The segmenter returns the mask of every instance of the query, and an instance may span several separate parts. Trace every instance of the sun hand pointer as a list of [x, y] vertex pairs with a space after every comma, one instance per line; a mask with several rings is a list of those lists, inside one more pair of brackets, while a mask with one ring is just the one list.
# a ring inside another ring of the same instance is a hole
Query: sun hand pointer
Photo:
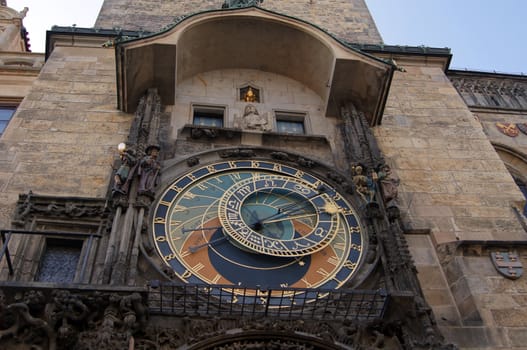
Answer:
[[218, 226], [214, 227], [198, 227], [193, 229], [189, 228], [188, 229], [183, 227], [181, 230], [182, 233], [192, 232], [199, 231], [204, 231], [215, 230], [223, 228], [223, 226]]
[[317, 213], [308, 213], [306, 214], [296, 215], [284, 217], [276, 219], [270, 220], [265, 220], [260, 223], [262, 224], [266, 224], [283, 221], [287, 220], [291, 220], [303, 218], [317, 215]]
[[189, 251], [190, 253], [194, 253], [198, 251], [200, 249], [204, 247], [215, 245], [217, 243], [222, 242], [229, 239], [229, 236], [226, 236], [219, 238], [200, 245], [192, 246], [189, 247]]

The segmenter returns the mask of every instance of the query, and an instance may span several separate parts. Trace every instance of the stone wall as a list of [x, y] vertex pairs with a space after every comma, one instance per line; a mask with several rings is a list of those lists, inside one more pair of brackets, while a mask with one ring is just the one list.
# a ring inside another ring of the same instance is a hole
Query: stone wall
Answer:
[[[268, 121], [262, 128], [245, 129], [243, 137], [239, 140], [235, 138], [229, 139], [217, 138], [213, 140], [205, 138], [200, 147], [208, 147], [212, 148], [230, 146], [243, 144], [257, 146], [276, 147], [310, 155], [310, 157], [330, 163], [334, 162], [329, 145], [335, 146], [339, 135], [335, 132], [336, 122], [335, 118], [326, 118], [323, 113], [323, 101], [316, 93], [301, 83], [277, 74], [245, 69], [226, 69], [202, 73], [184, 81], [177, 88], [176, 101], [173, 108], [170, 139], [178, 140], [180, 148], [175, 151], [179, 157], [184, 153], [184, 149], [191, 147], [191, 144], [184, 144], [186, 135], [178, 135], [185, 125], [192, 124], [192, 105], [211, 106], [221, 106], [225, 108], [224, 127], [233, 129], [242, 129], [244, 110], [250, 104], [254, 106], [262, 119]], [[288, 137], [284, 135], [277, 135], [275, 116], [275, 111], [285, 111], [302, 115], [307, 135], [303, 137]], [[261, 98], [260, 102], [249, 103], [240, 101], [238, 88], [250, 82], [254, 87], [259, 87]], [[327, 141], [322, 144], [315, 142], [313, 135], [324, 135]], [[275, 135], [270, 135], [268, 131], [273, 131]], [[291, 139], [297, 139], [297, 144]], [[266, 134], [262, 133], [265, 128]], [[306, 151], [310, 145], [310, 150]]]
[[0, 154], [5, 155], [0, 160], [0, 197], [2, 201], [0, 227], [9, 227], [15, 204], [19, 193], [26, 193], [30, 190], [37, 194], [96, 197], [104, 197], [107, 190], [118, 143], [126, 139], [131, 117], [116, 110], [116, 95], [114, 51], [110, 49], [78, 48], [56, 47], [5, 131], [0, 142]]
[[[399, 61], [406, 71], [395, 74], [382, 125], [373, 129], [383, 152], [401, 181], [399, 192], [405, 225], [408, 233], [407, 238], [425, 297], [433, 310], [439, 325], [448, 341], [459, 344], [462, 348], [503, 349], [516, 347], [525, 344], [520, 334], [525, 334], [525, 318], [519, 312], [524, 308], [525, 284], [524, 280], [511, 281], [500, 275], [492, 264], [489, 253], [499, 247], [479, 243], [495, 241], [525, 241], [527, 235], [513, 206], [523, 202], [523, 197], [488, 138], [498, 131], [489, 131], [490, 115], [477, 117], [467, 107], [440, 67], [413, 64]], [[524, 266], [527, 262], [521, 244], [516, 250]]]
[[479, 122], [469, 110], [439, 67], [412, 66], [408, 65], [405, 72], [399, 72], [395, 74], [382, 125], [375, 132], [383, 152], [392, 163], [401, 179], [402, 207], [406, 212], [409, 222], [416, 228], [430, 228], [435, 244], [459, 240], [482, 239], [525, 239], [526, 235], [515, 216], [511, 206], [517, 202], [523, 202], [523, 197], [493, 147]]
[[[366, 5], [364, 0], [266, 0], [259, 6], [263, 8], [299, 18], [314, 24], [344, 40], [360, 43], [383, 43], [380, 35]], [[167, 26], [172, 24], [176, 17], [206, 10], [220, 10], [224, 0], [203, 0], [169, 1], [143, 0], [139, 1], [119, 0], [105, 0], [94, 27], [106, 29], [116, 27], [131, 30], [143, 30], [156, 32]]]

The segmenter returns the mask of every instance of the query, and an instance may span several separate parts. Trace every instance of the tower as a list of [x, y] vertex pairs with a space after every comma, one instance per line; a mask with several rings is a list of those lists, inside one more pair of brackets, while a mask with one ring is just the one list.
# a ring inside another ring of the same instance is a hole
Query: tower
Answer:
[[[364, 1], [140, 1], [106, 0], [93, 28], [54, 27], [47, 35], [46, 61], [0, 139], [0, 146], [7, 152], [2, 164], [2, 246], [0, 268], [2, 346], [55, 348], [316, 349], [384, 348], [399, 349], [489, 348], [508, 348], [521, 344], [522, 317], [509, 306], [522, 304], [523, 216], [510, 205], [524, 200], [504, 164], [514, 164], [519, 175], [522, 169], [515, 158], [500, 158], [492, 143], [500, 139], [490, 129], [512, 139], [516, 127], [503, 119], [523, 116], [525, 78], [449, 71], [449, 49], [384, 45]], [[491, 285], [509, 285], [500, 296]], [[482, 125], [472, 113], [483, 115]], [[518, 317], [505, 320], [506, 312]]]

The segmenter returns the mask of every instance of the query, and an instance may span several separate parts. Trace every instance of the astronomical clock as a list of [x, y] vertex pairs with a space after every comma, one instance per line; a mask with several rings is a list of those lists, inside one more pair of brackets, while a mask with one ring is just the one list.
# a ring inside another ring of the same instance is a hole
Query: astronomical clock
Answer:
[[[250, 158], [246, 159], [221, 159], [198, 165], [168, 181], [154, 206], [151, 222], [153, 240], [160, 256], [168, 267], [185, 283], [196, 284], [235, 286], [232, 293], [221, 295], [228, 302], [237, 302], [240, 296], [263, 289], [275, 291], [301, 289], [333, 290], [342, 287], [355, 279], [364, 263], [364, 258], [368, 249], [368, 237], [352, 197], [337, 184], [327, 180], [322, 172], [312, 172], [310, 167], [304, 167], [270, 158]], [[276, 302], [283, 306], [299, 303], [293, 298], [279, 298]], [[303, 296], [303, 302], [313, 301]]]

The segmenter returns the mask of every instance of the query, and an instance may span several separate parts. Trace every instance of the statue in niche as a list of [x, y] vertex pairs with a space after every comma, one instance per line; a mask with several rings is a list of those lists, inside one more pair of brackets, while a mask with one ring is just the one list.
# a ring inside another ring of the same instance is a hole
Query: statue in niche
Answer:
[[251, 87], [250, 86], [245, 96], [245, 102], [254, 102], [256, 101], [256, 97]]
[[139, 177], [139, 184], [138, 193], [140, 194], [153, 195], [155, 187], [157, 186], [159, 179], [160, 170], [161, 166], [159, 161], [157, 160], [160, 150], [160, 146], [156, 145], [149, 145], [145, 151], [146, 155], [140, 161], [138, 173]]
[[260, 101], [260, 93], [259, 89], [254, 88], [250, 86], [246, 86], [248, 87], [242, 88], [240, 90], [240, 100], [245, 102], [252, 103], [259, 103]]
[[269, 123], [269, 119], [267, 115], [268, 114], [260, 115], [255, 106], [249, 103], [245, 108], [243, 116], [242, 121], [243, 128], [248, 129], [266, 131], [271, 129]]
[[377, 173], [377, 175], [380, 185], [384, 201], [384, 202], [388, 207], [395, 205], [398, 195], [398, 188], [400, 181], [399, 179], [393, 176], [390, 166], [386, 164], [382, 165]]
[[132, 150], [127, 150], [120, 153], [121, 164], [115, 174], [114, 179], [114, 185], [112, 189], [112, 193], [116, 193], [127, 194], [130, 186], [131, 180], [135, 171], [136, 158]]

